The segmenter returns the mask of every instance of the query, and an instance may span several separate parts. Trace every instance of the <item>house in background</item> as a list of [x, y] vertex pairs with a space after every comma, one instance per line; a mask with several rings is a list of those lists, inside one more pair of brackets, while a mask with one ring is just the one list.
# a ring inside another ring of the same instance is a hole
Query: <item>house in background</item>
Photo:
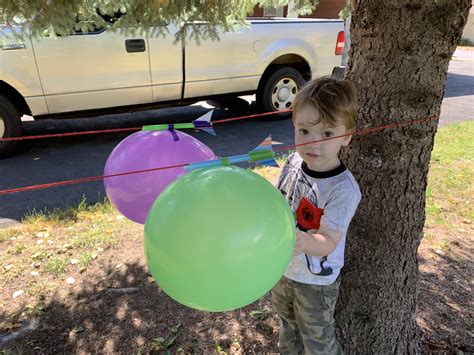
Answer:
[[[313, 13], [305, 16], [298, 16], [305, 18], [314, 18], [339, 19], [339, 12], [346, 6], [346, 0], [319, 0], [319, 3]], [[275, 8], [261, 8], [256, 6], [253, 14], [248, 17], [296, 17], [291, 10], [291, 4], [287, 6]], [[463, 32], [462, 38], [468, 41], [470, 45], [474, 45], [474, 0], [472, 0], [472, 8], [471, 6], [469, 17]]]
[[[339, 12], [344, 8], [346, 4], [346, 0], [319, 0], [319, 3], [313, 13], [308, 15], [300, 16], [306, 18], [318, 18], [335, 19], [339, 19]], [[261, 8], [257, 6], [255, 7], [254, 12], [250, 17], [296, 17], [296, 15], [292, 14], [292, 8], [291, 4], [283, 7], [273, 8]]]
[[472, 0], [472, 6], [470, 10], [469, 16], [463, 32], [462, 39], [469, 41], [469, 45], [474, 45], [474, 0]]

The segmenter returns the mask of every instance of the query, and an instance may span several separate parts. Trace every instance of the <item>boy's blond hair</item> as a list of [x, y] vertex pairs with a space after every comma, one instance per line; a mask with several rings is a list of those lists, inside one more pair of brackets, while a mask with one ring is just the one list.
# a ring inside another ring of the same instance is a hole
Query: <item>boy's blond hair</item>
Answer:
[[314, 124], [321, 122], [329, 126], [334, 126], [342, 122], [348, 131], [353, 131], [356, 129], [357, 109], [357, 95], [355, 86], [350, 81], [334, 79], [328, 76], [325, 76], [309, 82], [304, 86], [300, 90], [296, 96], [293, 108], [293, 118], [295, 117], [295, 113], [304, 106], [310, 106], [319, 112], [320, 116], [320, 121], [315, 121]]

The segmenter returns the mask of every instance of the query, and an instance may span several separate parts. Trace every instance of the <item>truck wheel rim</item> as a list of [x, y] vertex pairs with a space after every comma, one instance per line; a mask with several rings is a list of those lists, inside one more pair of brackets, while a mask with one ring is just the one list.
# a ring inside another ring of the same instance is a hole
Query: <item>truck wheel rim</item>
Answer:
[[298, 86], [295, 80], [288, 78], [283, 78], [278, 81], [275, 85], [273, 89], [271, 98], [273, 107], [277, 110], [289, 109], [293, 106], [294, 100], [296, 95], [298, 91]]
[[0, 116], [0, 137], [3, 138], [4, 138], [5, 132], [5, 125], [3, 117]]

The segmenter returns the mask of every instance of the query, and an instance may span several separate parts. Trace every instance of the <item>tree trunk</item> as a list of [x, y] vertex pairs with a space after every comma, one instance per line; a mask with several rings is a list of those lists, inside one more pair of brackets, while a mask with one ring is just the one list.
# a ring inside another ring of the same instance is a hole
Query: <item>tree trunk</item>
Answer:
[[[415, 317], [418, 285], [418, 271], [417, 250], [423, 235], [425, 195], [430, 157], [438, 119], [423, 123], [355, 137], [343, 159], [354, 173], [359, 183], [363, 197], [349, 232], [341, 291], [336, 314], [340, 338], [346, 353], [387, 354], [408, 354], [421, 352]], [[351, 29], [351, 47], [347, 78], [357, 84], [359, 96], [358, 129], [380, 126], [434, 115], [439, 116], [449, 61], [461, 35], [468, 16], [471, 0], [397, 0], [355, 0]]]

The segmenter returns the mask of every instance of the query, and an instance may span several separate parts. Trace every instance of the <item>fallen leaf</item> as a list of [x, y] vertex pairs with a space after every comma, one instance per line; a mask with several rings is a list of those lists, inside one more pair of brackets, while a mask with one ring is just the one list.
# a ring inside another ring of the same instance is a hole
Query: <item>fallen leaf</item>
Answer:
[[35, 235], [39, 238], [48, 238], [50, 234], [47, 232], [39, 232]]
[[250, 316], [254, 318], [259, 320], [260, 319], [264, 318], [266, 314], [266, 312], [262, 310], [257, 310], [250, 312]]
[[171, 330], [173, 333], [177, 333], [179, 330], [181, 326], [181, 324], [179, 321], [178, 323], [174, 325], [171, 329]]
[[35, 259], [41, 256], [42, 254], [42, 252], [37, 252], [30, 257], [33, 259]]
[[75, 280], [73, 277], [69, 277], [66, 279], [66, 283], [68, 284], [72, 284], [76, 281]]
[[74, 328], [70, 331], [74, 334], [84, 331], [86, 329], [82, 326], [78, 326], [80, 327]]
[[12, 296], [14, 299], [19, 297], [24, 294], [24, 291], [22, 290], [18, 290], [14, 292]]
[[5, 322], [0, 324], [0, 330], [6, 331], [17, 328], [21, 327], [22, 324], [20, 323]]

